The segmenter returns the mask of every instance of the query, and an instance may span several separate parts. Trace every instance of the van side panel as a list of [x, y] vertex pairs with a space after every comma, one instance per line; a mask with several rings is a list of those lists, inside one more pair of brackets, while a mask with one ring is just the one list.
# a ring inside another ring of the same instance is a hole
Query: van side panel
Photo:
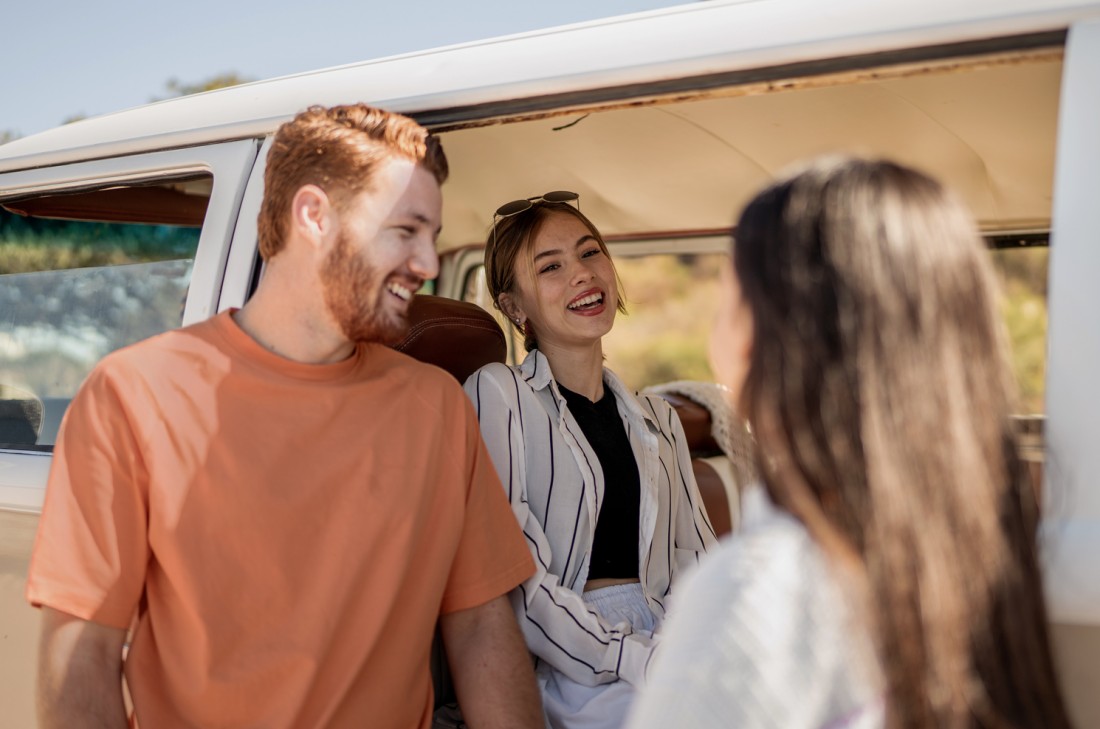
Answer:
[[1069, 32], [1064, 61], [1053, 209], [1049, 307], [1049, 352], [1046, 393], [1048, 413], [1045, 506], [1050, 521], [1045, 525], [1043, 546], [1056, 649], [1068, 701], [1078, 727], [1100, 726], [1100, 694], [1095, 690], [1100, 668], [1100, 547], [1100, 450], [1095, 447], [1100, 427], [1100, 328], [1096, 325], [1100, 304], [1100, 245], [1100, 207], [1095, 203], [1100, 179], [1100, 21], [1094, 20], [1073, 25]]
[[[37, 514], [26, 512], [11, 512], [0, 509], [0, 638], [0, 655], [6, 658], [0, 662], [0, 706], [2, 710], [0, 725], [7, 727], [35, 727], [34, 698], [37, 646], [39, 634], [39, 611], [29, 606], [24, 597], [24, 593], [32, 546], [37, 525]], [[26, 660], [7, 660], [16, 657]]]

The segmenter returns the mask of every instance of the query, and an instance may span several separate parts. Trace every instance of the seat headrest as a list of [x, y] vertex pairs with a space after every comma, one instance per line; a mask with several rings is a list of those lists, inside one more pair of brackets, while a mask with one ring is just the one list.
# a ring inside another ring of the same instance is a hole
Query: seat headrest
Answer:
[[43, 404], [35, 395], [23, 389], [10, 386], [0, 385], [0, 444], [9, 445], [36, 445], [41, 428], [43, 412]]
[[462, 383], [476, 370], [491, 362], [506, 362], [507, 343], [503, 332], [493, 316], [475, 304], [429, 295], [417, 294], [409, 307], [409, 329], [404, 338], [393, 348], [421, 361], [441, 367]]

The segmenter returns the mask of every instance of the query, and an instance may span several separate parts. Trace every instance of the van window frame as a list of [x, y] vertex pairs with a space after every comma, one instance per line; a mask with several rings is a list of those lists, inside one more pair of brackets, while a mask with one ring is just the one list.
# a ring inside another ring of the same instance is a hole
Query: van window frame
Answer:
[[[203, 146], [143, 153], [123, 157], [83, 161], [49, 167], [0, 173], [0, 201], [60, 193], [99, 189], [115, 185], [148, 184], [199, 174], [212, 175], [212, 190], [195, 255], [182, 326], [206, 319], [213, 313], [223, 284], [230, 237], [236, 226], [244, 185], [255, 161], [260, 144], [258, 140], [246, 139]], [[52, 452], [0, 448], [0, 510], [38, 512], [41, 508]]]

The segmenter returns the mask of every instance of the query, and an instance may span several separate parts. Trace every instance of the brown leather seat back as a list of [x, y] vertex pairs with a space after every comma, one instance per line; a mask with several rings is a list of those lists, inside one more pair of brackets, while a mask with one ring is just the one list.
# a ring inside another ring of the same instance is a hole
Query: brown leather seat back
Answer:
[[704, 505], [705, 510], [718, 537], [728, 534], [732, 528], [731, 510], [726, 488], [717, 470], [705, 460], [700, 458], [693, 458], [692, 463], [693, 470]]
[[441, 367], [462, 383], [476, 370], [491, 362], [506, 362], [507, 346], [504, 334], [494, 317], [475, 304], [420, 293], [413, 299], [409, 311], [409, 330], [403, 339], [392, 347], [419, 360]]
[[689, 449], [693, 457], [692, 467], [706, 511], [716, 534], [720, 537], [732, 530], [731, 506], [726, 484], [716, 468], [710, 461], [723, 455], [712, 433], [712, 420], [710, 412], [703, 406], [674, 392], [661, 394], [675, 409], [683, 426]]

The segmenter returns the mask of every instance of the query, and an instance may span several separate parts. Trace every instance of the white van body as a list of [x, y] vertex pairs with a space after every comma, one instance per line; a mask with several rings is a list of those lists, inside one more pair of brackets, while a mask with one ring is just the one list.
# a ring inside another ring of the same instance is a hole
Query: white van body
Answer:
[[[1093, 688], [1100, 668], [1100, 449], [1094, 445], [1100, 429], [1100, 203], [1100, 0], [840, 0], [718, 0], [394, 57], [234, 87], [89, 119], [0, 146], [0, 206], [91, 192], [200, 178], [208, 202], [202, 216], [180, 323], [190, 324], [245, 302], [257, 276], [256, 227], [266, 146], [278, 125], [309, 105], [366, 102], [411, 115], [440, 134], [453, 171], [444, 191], [443, 265], [436, 292], [459, 299], [476, 265], [492, 210], [503, 201], [555, 189], [572, 189], [618, 251], [724, 251], [735, 211], [758, 187], [798, 160], [831, 150], [885, 156], [923, 168], [959, 191], [988, 235], [1000, 241], [1051, 236], [1046, 383], [1044, 556], [1058, 664], [1077, 726], [1100, 726], [1100, 699]], [[37, 613], [22, 602], [26, 570], [51, 458], [49, 446], [0, 449], [0, 726], [32, 727]], [[0, 310], [0, 361], [23, 345], [4, 326]]]

